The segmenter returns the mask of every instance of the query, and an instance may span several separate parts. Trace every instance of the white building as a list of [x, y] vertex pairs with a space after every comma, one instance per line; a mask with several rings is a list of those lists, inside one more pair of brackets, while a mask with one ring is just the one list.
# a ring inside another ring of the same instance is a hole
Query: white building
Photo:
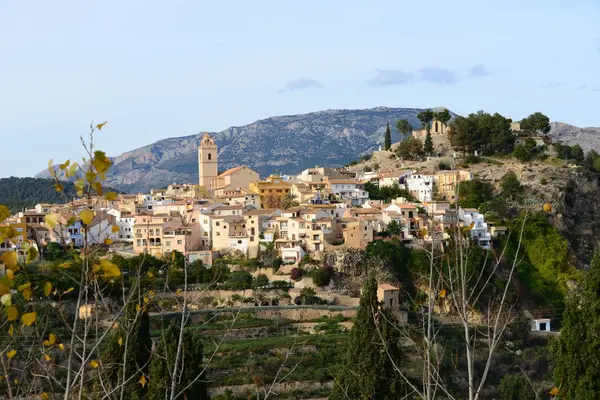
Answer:
[[477, 242], [483, 249], [490, 249], [491, 237], [487, 224], [484, 220], [484, 216], [477, 209], [471, 208], [459, 208], [459, 214], [458, 216], [459, 220], [463, 226], [469, 226], [473, 225], [469, 232], [471, 238]]
[[328, 181], [330, 193], [336, 196], [340, 199], [349, 201], [352, 206], [359, 206], [369, 199], [369, 193], [365, 190], [362, 182], [352, 179], [333, 179]]
[[128, 212], [124, 212], [115, 209], [107, 210], [107, 214], [112, 215], [116, 218], [116, 224], [119, 228], [118, 237], [118, 241], [133, 242], [133, 228], [135, 221], [135, 216]]
[[433, 191], [433, 187], [435, 180], [434, 175], [413, 174], [406, 178], [406, 189], [417, 199], [422, 202], [428, 202], [432, 201]]
[[385, 173], [381, 173], [379, 177], [379, 187], [390, 187], [396, 185], [400, 186], [405, 184], [406, 179], [413, 174], [413, 170], [398, 170], [394, 171]]

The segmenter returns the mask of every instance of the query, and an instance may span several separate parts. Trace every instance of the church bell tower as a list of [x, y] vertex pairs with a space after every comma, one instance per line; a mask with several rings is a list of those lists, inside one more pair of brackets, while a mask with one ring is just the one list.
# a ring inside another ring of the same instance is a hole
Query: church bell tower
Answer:
[[215, 189], [218, 173], [218, 160], [217, 147], [211, 137], [207, 132], [203, 138], [198, 149], [199, 182], [199, 185], [207, 189]]

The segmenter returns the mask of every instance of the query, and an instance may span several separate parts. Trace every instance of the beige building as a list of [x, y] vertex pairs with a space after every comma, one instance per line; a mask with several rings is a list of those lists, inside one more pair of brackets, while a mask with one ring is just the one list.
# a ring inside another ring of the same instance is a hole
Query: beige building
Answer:
[[[439, 121], [433, 120], [430, 131], [431, 135], [447, 135], [450, 129], [449, 125], [443, 123]], [[421, 130], [415, 131], [413, 129], [412, 136], [418, 139], [424, 140], [427, 134], [426, 128]]]
[[352, 248], [365, 249], [369, 243], [373, 241], [374, 233], [373, 227], [367, 221], [356, 218], [342, 218], [342, 224], [345, 228], [342, 229], [343, 237], [345, 246]]
[[461, 182], [473, 179], [473, 175], [470, 171], [462, 170], [454, 170], [450, 171], [437, 171], [434, 175], [434, 183], [437, 190], [437, 199], [444, 201], [455, 202], [456, 185]]
[[260, 178], [259, 174], [246, 166], [237, 166], [239, 167], [232, 168], [218, 175], [215, 188], [215, 194], [218, 196], [223, 195], [225, 191], [244, 189], [248, 188], [251, 182], [258, 181]]
[[260, 196], [260, 201], [263, 208], [270, 208], [271, 204], [268, 204], [273, 200], [278, 201], [285, 196], [290, 194], [292, 184], [283, 180], [281, 176], [277, 175], [271, 175], [263, 181], [250, 182], [249, 190]]

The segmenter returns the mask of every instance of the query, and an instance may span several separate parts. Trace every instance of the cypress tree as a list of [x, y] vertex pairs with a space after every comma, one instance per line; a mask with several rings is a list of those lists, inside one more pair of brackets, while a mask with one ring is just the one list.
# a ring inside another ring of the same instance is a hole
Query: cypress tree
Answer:
[[[402, 398], [406, 395], [406, 388], [404, 383], [394, 370], [389, 354], [397, 366], [401, 360], [401, 353], [398, 345], [399, 335], [398, 331], [392, 324], [395, 319], [389, 310], [380, 310], [377, 300], [377, 285], [375, 279], [370, 278], [365, 283], [361, 297], [360, 304], [347, 344], [347, 354], [343, 369], [337, 378], [335, 385], [330, 396], [331, 400], [352, 399], [363, 399], [384, 400]], [[384, 342], [378, 333], [378, 327]]]
[[[163, 334], [151, 361], [149, 376], [149, 400], [161, 400], [169, 397], [171, 386], [171, 376], [175, 363], [179, 334], [179, 325], [173, 322]], [[180, 360], [177, 364], [180, 377], [176, 389], [177, 393], [184, 389], [184, 398], [198, 400], [203, 400], [208, 398], [205, 378], [202, 372], [203, 347], [199, 335], [184, 333]]]
[[564, 318], [558, 345], [558, 361], [554, 372], [555, 384], [560, 390], [560, 398], [565, 399], [586, 399], [597, 398], [600, 391], [600, 259], [600, 253], [595, 253], [590, 269], [585, 274], [582, 291], [571, 296], [568, 301], [564, 314]]
[[385, 134], [384, 147], [385, 150], [390, 150], [392, 144], [391, 139], [391, 132], [389, 123], [388, 121]]
[[423, 149], [426, 154], [430, 155], [433, 151], [434, 150], [433, 145], [432, 137], [430, 132], [428, 131], [425, 139]]
[[[110, 383], [113, 388], [125, 382], [125, 397], [132, 400], [146, 399], [147, 393], [147, 385], [140, 385], [140, 379], [148, 374], [152, 345], [149, 316], [145, 310], [138, 314], [135, 306], [137, 302], [133, 302], [126, 307], [126, 313], [111, 337], [101, 357], [103, 367], [101, 372], [103, 381]], [[128, 353], [125, 358], [126, 368], [126, 375], [123, 379], [123, 360], [126, 348]]]

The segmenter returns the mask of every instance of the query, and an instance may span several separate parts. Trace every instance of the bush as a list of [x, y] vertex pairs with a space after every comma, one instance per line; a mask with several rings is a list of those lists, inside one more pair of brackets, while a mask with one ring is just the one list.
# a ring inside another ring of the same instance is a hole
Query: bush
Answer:
[[441, 170], [450, 170], [452, 169], [450, 165], [449, 164], [444, 162], [440, 162], [438, 165], [438, 169]]
[[544, 177], [543, 176], [540, 180], [540, 184], [545, 185], [548, 183], [547, 179]]
[[259, 274], [253, 279], [252, 283], [252, 287], [255, 288], [263, 287], [268, 285], [269, 284], [269, 280], [267, 276], [263, 274]]
[[275, 289], [286, 289], [290, 287], [290, 283], [286, 282], [288, 281], [280, 280], [276, 280], [271, 282], [271, 287]]
[[230, 273], [226, 285], [229, 289], [234, 290], [242, 290], [251, 289], [253, 280], [252, 276], [249, 272], [242, 270], [237, 270], [239, 271], [234, 271]]
[[293, 268], [291, 271], [291, 279], [295, 281], [297, 281], [301, 280], [304, 274], [304, 271], [300, 268]]
[[378, 163], [374, 163], [372, 166], [373, 170], [379, 170], [380, 167]]
[[366, 166], [363, 168], [363, 172], [372, 172], [372, 168], [370, 166]]
[[311, 275], [314, 284], [319, 287], [328, 285], [330, 281], [333, 276], [334, 272], [332, 267], [323, 267], [314, 270]]
[[507, 374], [502, 379], [500, 385], [500, 396], [502, 400], [533, 400], [537, 398], [536, 393], [535, 393], [526, 377], [522, 374]]
[[301, 290], [299, 297], [296, 299], [299, 300], [302, 305], [317, 305], [326, 303], [325, 301], [317, 296], [316, 297], [316, 293], [315, 289], [306, 287]]

